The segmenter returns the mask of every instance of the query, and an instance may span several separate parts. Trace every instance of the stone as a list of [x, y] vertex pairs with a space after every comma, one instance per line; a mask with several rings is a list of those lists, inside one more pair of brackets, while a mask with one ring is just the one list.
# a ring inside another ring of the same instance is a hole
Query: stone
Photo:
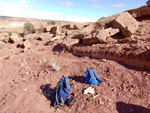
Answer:
[[57, 29], [56, 34], [59, 35], [62, 33], [61, 29], [63, 28], [61, 26], [57, 26]]
[[62, 28], [65, 28], [69, 30], [71, 29], [70, 26], [70, 24], [66, 24], [68, 25], [63, 25]]
[[100, 42], [107, 42], [107, 39], [106, 41], [107, 37], [108, 37], [112, 36], [118, 33], [119, 33], [119, 29], [116, 28], [114, 29], [110, 27], [110, 28], [100, 30], [96, 36], [98, 38]]
[[27, 40], [23, 42], [24, 46], [24, 51], [28, 50], [31, 46], [31, 44], [29, 40]]
[[81, 41], [78, 39], [69, 38], [65, 39], [61, 45], [61, 46], [65, 48], [68, 47], [72, 46], [79, 43]]
[[16, 33], [12, 33], [12, 34], [9, 38], [9, 42], [12, 43], [18, 42], [22, 40], [21, 39]]
[[78, 33], [80, 34], [76, 34], [74, 37], [78, 39], [83, 39], [84, 38], [86, 34], [82, 33]]
[[28, 50], [31, 46], [31, 44], [29, 40], [27, 40], [21, 43], [17, 44], [17, 48], [22, 48], [24, 52]]
[[88, 35], [93, 33], [93, 31], [94, 31], [96, 26], [98, 26], [94, 23], [90, 23], [92, 24], [88, 24], [90, 25], [86, 27], [81, 30], [81, 33], [88, 34]]
[[51, 28], [53, 27], [49, 25], [50, 26], [47, 26], [44, 28], [44, 32], [50, 32]]
[[62, 28], [65, 28], [69, 30], [74, 30], [81, 29], [82, 28], [82, 24], [65, 24], [67, 25], [63, 25]]
[[96, 36], [100, 43], [101, 42], [106, 42], [106, 38], [110, 36], [109, 32], [105, 30], [100, 30]]
[[71, 37], [77, 38], [75, 36], [80, 33], [78, 32], [80, 31], [72, 30], [68, 30], [67, 35], [69, 35], [65, 38], [73, 38]]
[[108, 34], [111, 36], [112, 36], [120, 32], [120, 30], [116, 28], [109, 28], [105, 30], [110, 33]]
[[120, 14], [114, 14], [116, 15], [111, 15], [107, 17], [103, 17], [101, 18], [97, 21], [98, 25], [101, 25], [99, 26], [106, 24], [108, 24], [115, 20], [119, 15]]
[[23, 39], [26, 40], [31, 40], [29, 41], [36, 39], [37, 35], [38, 34], [27, 34], [29, 35], [25, 35]]
[[56, 36], [50, 39], [51, 42], [56, 40], [64, 38], [63, 36]]
[[53, 26], [50, 31], [50, 33], [60, 35], [62, 32], [61, 28], [62, 30], [62, 27], [60, 26]]
[[100, 42], [98, 38], [96, 37], [91, 36], [93, 35], [89, 35], [83, 38], [83, 44], [90, 45], [95, 44], [99, 42]]
[[130, 15], [130, 13], [126, 12], [121, 13], [115, 20], [114, 19], [113, 26], [120, 29], [122, 36], [123, 36], [127, 37], [132, 35], [134, 32], [135, 34], [135, 32], [137, 29], [139, 24], [137, 20]]
[[6, 43], [10, 42], [9, 41], [9, 37], [5, 37], [2, 41]]
[[56, 26], [53, 26], [50, 31], [50, 33], [55, 34], [56, 34], [57, 28]]

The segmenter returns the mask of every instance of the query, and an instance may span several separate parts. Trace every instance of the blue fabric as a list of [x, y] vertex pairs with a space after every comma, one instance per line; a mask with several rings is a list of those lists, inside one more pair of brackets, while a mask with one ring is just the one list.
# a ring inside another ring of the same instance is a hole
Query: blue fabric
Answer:
[[[54, 95], [54, 106], [61, 104], [64, 104], [65, 102], [68, 98], [71, 88], [71, 84], [68, 77], [65, 77], [61, 78], [61, 79], [58, 84], [56, 90], [55, 94]], [[58, 103], [57, 101], [58, 99]]]
[[[86, 75], [86, 81], [87, 83], [96, 85], [99, 84], [99, 81], [103, 82], [102, 78], [100, 81], [98, 78], [97, 78], [93, 70], [95, 69], [88, 69], [87, 69], [85, 73]], [[93, 75], [93, 79], [91, 83], [91, 80], [92, 79], [91, 76], [92, 76], [89, 71], [90, 70], [91, 70], [91, 71]]]

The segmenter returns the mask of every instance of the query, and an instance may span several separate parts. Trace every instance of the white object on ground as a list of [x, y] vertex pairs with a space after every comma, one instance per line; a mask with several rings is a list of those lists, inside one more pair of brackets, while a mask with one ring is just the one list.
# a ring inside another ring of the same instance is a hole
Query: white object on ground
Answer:
[[91, 94], [95, 94], [94, 89], [95, 88], [92, 88], [91, 86], [89, 87], [84, 90], [84, 94], [91, 93]]

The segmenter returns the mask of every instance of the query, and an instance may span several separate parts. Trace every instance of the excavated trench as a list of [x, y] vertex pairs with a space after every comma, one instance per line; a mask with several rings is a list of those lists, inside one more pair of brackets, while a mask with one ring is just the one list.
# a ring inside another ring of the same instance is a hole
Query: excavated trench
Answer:
[[96, 44], [98, 45], [90, 46], [85, 46], [79, 45], [73, 46], [69, 48], [67, 48], [68, 51], [77, 56], [78, 56], [82, 57], [87, 56], [91, 58], [100, 59], [107, 59], [117, 61], [117, 62], [122, 64], [128, 68], [144, 70], [150, 71], [150, 50], [146, 49], [147, 48], [142, 48], [135, 46], [128, 45], [124, 44], [120, 45], [112, 45], [100, 44]]

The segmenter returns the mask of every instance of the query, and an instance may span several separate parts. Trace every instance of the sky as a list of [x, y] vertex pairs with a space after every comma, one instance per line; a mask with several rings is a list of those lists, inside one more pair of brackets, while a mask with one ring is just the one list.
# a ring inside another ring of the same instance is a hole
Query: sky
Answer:
[[41, 19], [58, 20], [62, 20], [76, 22], [95, 22], [102, 17], [106, 17], [117, 13], [120, 13], [127, 10], [136, 8], [142, 6], [146, 5], [146, 1], [148, 0], [0, 0], [0, 16], [6, 16], [19, 17], [36, 18]]

